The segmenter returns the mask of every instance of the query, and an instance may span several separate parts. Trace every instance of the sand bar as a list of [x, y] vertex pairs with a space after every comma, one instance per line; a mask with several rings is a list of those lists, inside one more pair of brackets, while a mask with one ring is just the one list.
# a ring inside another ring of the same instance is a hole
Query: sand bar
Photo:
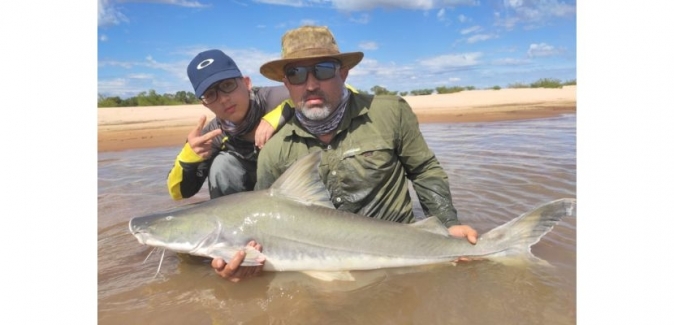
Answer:
[[[450, 123], [513, 120], [546, 117], [576, 112], [576, 86], [566, 86], [560, 89], [531, 88], [513, 89], [464, 91], [456, 93], [405, 97], [421, 123], [443, 122]], [[98, 108], [98, 152], [169, 146], [179, 146], [184, 143], [188, 132], [195, 127], [200, 116], [205, 115], [210, 120], [215, 115], [203, 105], [192, 105]]]

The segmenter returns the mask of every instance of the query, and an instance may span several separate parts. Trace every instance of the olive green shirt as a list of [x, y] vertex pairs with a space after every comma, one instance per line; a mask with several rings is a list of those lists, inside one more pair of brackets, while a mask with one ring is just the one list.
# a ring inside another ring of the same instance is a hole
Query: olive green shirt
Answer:
[[403, 98], [396, 96], [376, 96], [360, 94], [351, 92], [348, 105], [331, 143], [325, 145], [315, 136], [307, 132], [294, 117], [265, 144], [258, 157], [256, 190], [269, 188], [293, 162], [311, 152], [323, 150], [319, 173], [330, 194], [332, 202], [337, 209], [381, 219], [404, 223], [414, 222], [413, 207], [408, 187], [407, 178], [411, 181], [426, 216], [436, 216], [448, 227], [459, 224], [456, 210], [453, 205], [447, 175], [422, 136], [416, 116]]

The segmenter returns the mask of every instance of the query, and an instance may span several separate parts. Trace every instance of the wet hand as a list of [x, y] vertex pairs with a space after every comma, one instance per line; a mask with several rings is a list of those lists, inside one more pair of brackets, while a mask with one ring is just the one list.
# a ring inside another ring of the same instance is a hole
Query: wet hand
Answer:
[[[471, 227], [467, 225], [456, 225], [448, 228], [448, 233], [452, 236], [460, 238], [465, 238], [470, 243], [474, 245], [477, 243], [477, 239], [478, 233]], [[456, 262], [476, 260], [480, 258], [459, 257]]]
[[201, 136], [201, 132], [205, 124], [206, 116], [201, 116], [198, 123], [196, 127], [188, 133], [187, 140], [192, 150], [203, 159], [208, 159], [211, 154], [211, 149], [213, 138], [223, 133], [221, 129], [217, 129], [209, 132]]
[[455, 237], [462, 238], [466, 238], [471, 244], [475, 245], [477, 242], [478, 232], [471, 227], [467, 225], [455, 225], [448, 228], [449, 234]]
[[[246, 255], [246, 254], [243, 250], [238, 252], [230, 261], [230, 263], [225, 263], [224, 259], [217, 258], [213, 259], [211, 265], [216, 273], [222, 277], [232, 282], [238, 282], [243, 279], [257, 275], [261, 272], [264, 265], [264, 261], [261, 261], [262, 265], [245, 267], [244, 266], [240, 266]], [[252, 241], [247, 244], [261, 252], [262, 250], [262, 246], [254, 241]]]
[[271, 124], [262, 118], [259, 124], [255, 133], [255, 146], [261, 149], [264, 145], [271, 137], [275, 131]]

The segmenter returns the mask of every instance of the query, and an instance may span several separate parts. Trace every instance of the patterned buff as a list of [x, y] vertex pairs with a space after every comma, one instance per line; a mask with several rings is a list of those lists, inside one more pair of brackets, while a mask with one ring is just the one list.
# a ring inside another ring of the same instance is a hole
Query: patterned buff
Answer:
[[241, 124], [235, 124], [230, 121], [226, 120], [220, 120], [220, 124], [222, 129], [224, 133], [231, 137], [236, 137], [244, 135], [250, 132], [258, 125], [260, 120], [262, 116], [262, 105], [256, 100], [258, 96], [254, 96], [254, 92], [251, 92], [251, 97], [248, 110]]
[[295, 115], [299, 122], [303, 126], [311, 133], [315, 135], [322, 135], [327, 134], [335, 130], [338, 126], [344, 114], [348, 102], [349, 92], [344, 86], [341, 101], [336, 109], [329, 116], [322, 120], [312, 120], [308, 119], [301, 113], [299, 109], [295, 109]]

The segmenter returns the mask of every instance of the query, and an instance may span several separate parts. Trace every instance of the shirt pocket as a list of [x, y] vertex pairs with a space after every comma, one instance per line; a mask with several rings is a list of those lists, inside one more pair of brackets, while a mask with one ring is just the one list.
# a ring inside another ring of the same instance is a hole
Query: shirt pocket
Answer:
[[392, 175], [398, 162], [393, 145], [381, 139], [374, 139], [370, 141], [363, 142], [342, 154], [341, 170], [343, 186], [349, 192], [358, 192], [362, 191], [369, 192], [379, 187], [382, 182], [386, 182]]
[[357, 145], [343, 152], [342, 157], [343, 160], [357, 160], [365, 168], [374, 169], [388, 165], [395, 157], [395, 150], [392, 143], [385, 141], [382, 139], [374, 139], [369, 141], [362, 141]]

